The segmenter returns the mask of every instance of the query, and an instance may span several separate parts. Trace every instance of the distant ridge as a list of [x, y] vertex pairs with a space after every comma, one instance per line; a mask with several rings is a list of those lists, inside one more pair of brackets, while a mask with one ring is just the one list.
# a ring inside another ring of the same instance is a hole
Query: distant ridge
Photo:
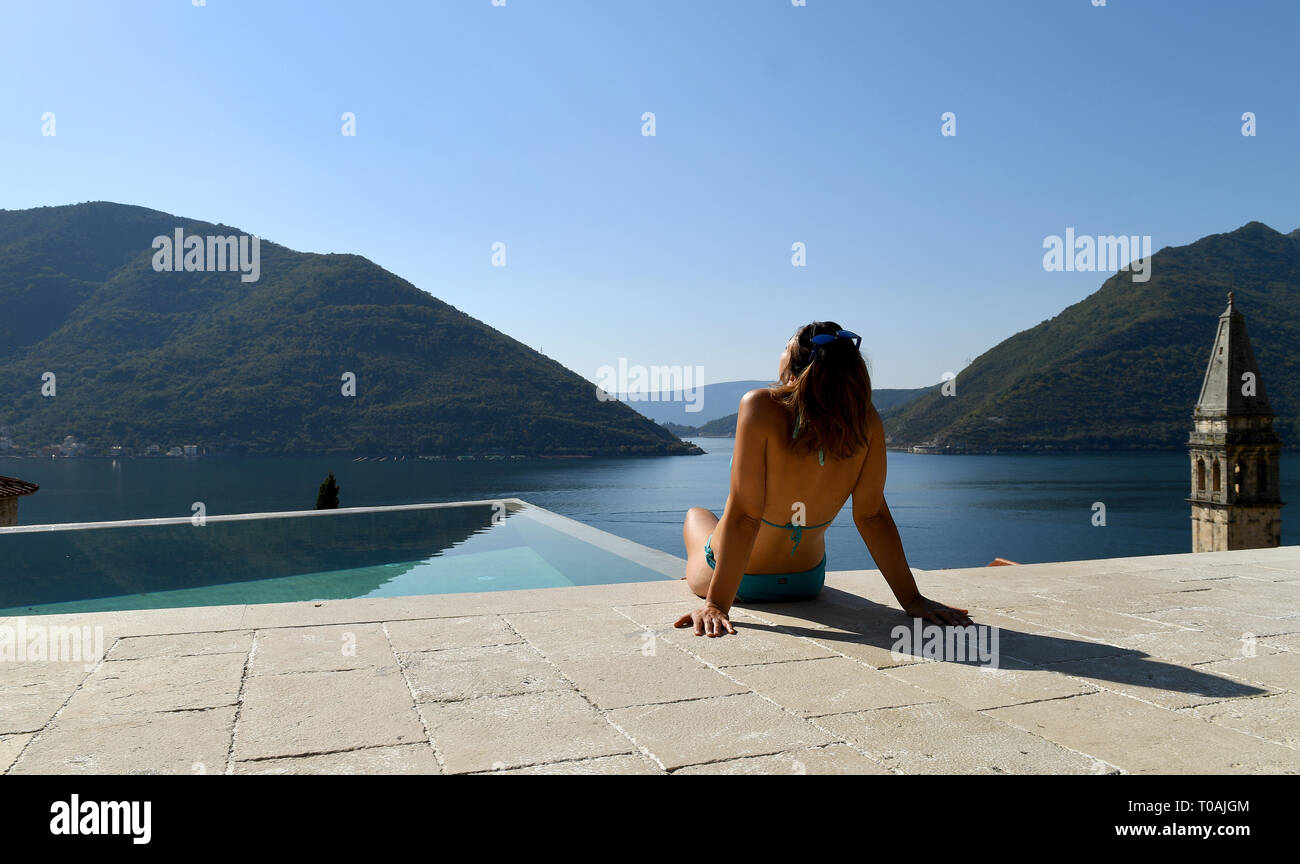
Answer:
[[[594, 386], [554, 361], [448, 305], [359, 255], [302, 253], [262, 240], [259, 281], [243, 282], [238, 272], [154, 272], [152, 238], [182, 229], [186, 235], [241, 235], [241, 230], [130, 205], [95, 203], [0, 212], [0, 423], [16, 445], [31, 448], [58, 443], [68, 434], [100, 451], [118, 444], [138, 450], [195, 443], [208, 452], [263, 454], [322, 453], [606, 455], [678, 454], [699, 451], [621, 403], [599, 401]], [[342, 396], [343, 373], [356, 374], [356, 396]], [[43, 374], [54, 373], [55, 394], [42, 396]]]
[[758, 380], [713, 383], [694, 390], [647, 394], [656, 398], [626, 401], [628, 405], [657, 423], [695, 427], [735, 412], [742, 396], [751, 390], [766, 386], [771, 382]]
[[[738, 420], [738, 411], [695, 427], [669, 424], [669, 428], [676, 434], [686, 437], [734, 437]], [[872, 390], [872, 402], [883, 417], [887, 417], [890, 412], [898, 410], [932, 388], [904, 389], [885, 389]]]
[[1233, 232], [1211, 235], [1186, 246], [1164, 248], [1153, 255], [1150, 281], [1135, 284], [1127, 271], [1110, 276], [1098, 291], [1049, 320], [1013, 336], [984, 353], [956, 376], [956, 396], [943, 396], [936, 389], [884, 418], [895, 446], [930, 442], [968, 449], [1182, 449], [1220, 316], [1232, 291], [1248, 325], [1262, 379], [1278, 417], [1276, 427], [1289, 447], [1300, 443], [1300, 229], [1285, 235], [1259, 222], [1251, 222]]

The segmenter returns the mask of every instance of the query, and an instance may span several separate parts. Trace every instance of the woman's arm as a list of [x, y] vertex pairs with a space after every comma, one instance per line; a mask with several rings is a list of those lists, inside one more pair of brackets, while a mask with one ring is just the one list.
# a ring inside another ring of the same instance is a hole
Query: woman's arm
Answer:
[[733, 453], [729, 496], [722, 516], [714, 533], [715, 567], [703, 608], [677, 619], [676, 626], [694, 624], [697, 635], [721, 636], [725, 632], [734, 634], [728, 615], [742, 579], [760, 526], [765, 498], [768, 412], [773, 408], [766, 391], [752, 391], [742, 398], [739, 409], [735, 447]]
[[920, 593], [908, 564], [898, 531], [884, 498], [884, 488], [887, 466], [883, 424], [874, 407], [869, 421], [870, 439], [869, 450], [853, 495], [853, 516], [855, 524], [873, 559], [904, 611], [911, 615], [940, 624], [968, 625], [972, 623], [965, 609], [957, 609], [925, 598]]

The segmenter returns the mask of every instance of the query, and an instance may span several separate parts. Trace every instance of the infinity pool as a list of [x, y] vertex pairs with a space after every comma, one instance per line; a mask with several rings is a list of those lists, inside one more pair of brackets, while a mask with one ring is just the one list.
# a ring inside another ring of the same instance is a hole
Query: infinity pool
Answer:
[[680, 577], [680, 560], [513, 499], [506, 501], [211, 516], [198, 525], [186, 518], [29, 526], [0, 529], [0, 616], [455, 593], [658, 580]]

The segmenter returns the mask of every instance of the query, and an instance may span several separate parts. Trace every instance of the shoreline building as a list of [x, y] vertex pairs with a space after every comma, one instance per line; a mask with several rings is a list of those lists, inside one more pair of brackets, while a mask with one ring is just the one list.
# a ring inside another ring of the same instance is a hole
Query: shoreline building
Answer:
[[17, 526], [18, 498], [38, 491], [39, 485], [15, 478], [0, 475], [0, 527]]
[[1281, 440], [1273, 428], [1274, 415], [1265, 392], [1242, 316], [1229, 292], [1227, 308], [1221, 317], [1198, 401], [1193, 411], [1193, 430], [1188, 441], [1191, 465], [1192, 552], [1235, 550], [1279, 546], [1281, 533], [1280, 460]]

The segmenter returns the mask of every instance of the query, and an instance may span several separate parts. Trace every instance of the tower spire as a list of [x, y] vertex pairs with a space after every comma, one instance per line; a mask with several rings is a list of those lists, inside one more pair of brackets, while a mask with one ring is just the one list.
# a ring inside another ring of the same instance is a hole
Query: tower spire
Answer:
[[1247, 330], [1244, 317], [1235, 304], [1234, 292], [1229, 292], [1227, 307], [1220, 317], [1215, 339], [1194, 413], [1195, 417], [1216, 417], [1232, 415], [1274, 415], [1262, 382]]
[[1280, 440], [1273, 428], [1273, 415], [1247, 333], [1244, 317], [1236, 306], [1234, 292], [1228, 292], [1228, 306], [1221, 315], [1199, 397], [1193, 413], [1193, 430], [1188, 441], [1191, 460], [1191, 496], [1193, 552], [1270, 547], [1279, 545], [1281, 530], [1280, 470]]

